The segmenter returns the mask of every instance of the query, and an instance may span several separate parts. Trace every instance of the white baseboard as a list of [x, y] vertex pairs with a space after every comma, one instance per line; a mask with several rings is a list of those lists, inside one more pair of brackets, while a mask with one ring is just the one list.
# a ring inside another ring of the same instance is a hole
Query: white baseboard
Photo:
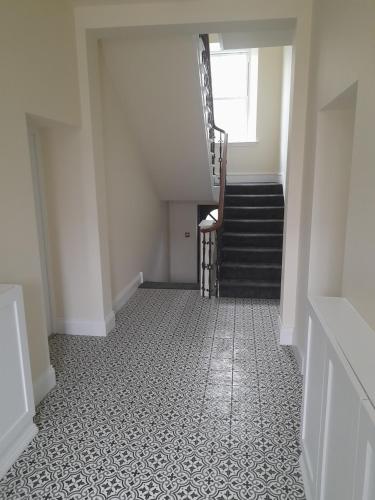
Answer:
[[293, 345], [292, 347], [294, 355], [300, 370], [300, 372], [303, 376], [304, 372], [304, 367], [303, 358], [301, 354], [300, 350], [297, 345]]
[[107, 334], [113, 330], [115, 326], [115, 314], [113, 310], [111, 310], [109, 314], [106, 316], [105, 320], [106, 330], [106, 334]]
[[116, 313], [122, 308], [135, 292], [138, 288], [141, 283], [143, 283], [143, 272], [140, 272], [116, 297], [113, 304], [113, 308]]
[[103, 321], [76, 320], [72, 320], [61, 318], [57, 318], [54, 323], [54, 333], [72, 335], [95, 336], [106, 336], [115, 326], [115, 312], [118, 312], [125, 304], [135, 292], [141, 283], [143, 283], [143, 274], [141, 271], [116, 297], [113, 304], [113, 310], [107, 315]]
[[54, 329], [55, 333], [71, 335], [96, 336], [105, 336], [113, 329], [115, 320], [114, 313], [112, 310], [105, 318], [104, 320], [93, 321], [83, 320], [68, 320], [61, 318], [57, 318], [55, 322], [55, 327]]
[[33, 384], [34, 399], [35, 405], [38, 405], [56, 384], [56, 380], [55, 371], [51, 364], [36, 380]]
[[304, 451], [302, 450], [299, 461], [300, 462], [300, 466], [304, 488], [305, 492], [306, 500], [312, 500], [312, 495], [310, 486], [310, 482], [308, 478], [308, 470], [307, 466], [305, 462]]
[[294, 328], [292, 327], [287, 327], [284, 325], [282, 323], [280, 316], [278, 317], [280, 336], [280, 345], [293, 345], [293, 334]]
[[38, 429], [31, 419], [26, 425], [24, 429], [20, 434], [5, 451], [0, 457], [0, 479], [4, 476], [9, 469], [21, 454], [36, 435], [38, 431]]
[[277, 173], [237, 173], [233, 172], [227, 174], [227, 180], [228, 184], [255, 183], [265, 183], [269, 182], [276, 183], [282, 183], [282, 178], [281, 174]]

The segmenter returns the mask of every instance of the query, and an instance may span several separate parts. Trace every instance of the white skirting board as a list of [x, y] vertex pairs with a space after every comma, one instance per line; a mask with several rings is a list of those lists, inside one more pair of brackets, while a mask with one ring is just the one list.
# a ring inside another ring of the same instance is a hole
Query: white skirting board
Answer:
[[304, 451], [302, 449], [302, 454], [301, 452], [299, 463], [300, 461], [300, 466], [305, 493], [306, 500], [312, 500], [312, 495], [310, 489], [310, 482], [308, 478], [308, 470], [304, 455]]
[[91, 321], [78, 319], [69, 320], [71, 319], [58, 318], [55, 320], [54, 333], [73, 335], [94, 336], [106, 336], [115, 326], [115, 312], [118, 312], [125, 304], [135, 292], [141, 283], [143, 283], [143, 274], [141, 271], [116, 297], [113, 304], [113, 310], [107, 315], [103, 321]]
[[282, 324], [281, 318], [280, 316], [278, 317], [280, 336], [280, 344], [283, 345], [293, 345], [293, 334], [294, 328], [292, 327], [286, 327], [286, 326]]
[[106, 317], [104, 321], [98, 320], [99, 321], [76, 320], [67, 320], [62, 318], [58, 318], [55, 322], [54, 334], [55, 333], [71, 335], [96, 336], [105, 336], [112, 330], [114, 326], [115, 320], [114, 312], [112, 310]]
[[24, 429], [18, 434], [16, 440], [7, 448], [5, 453], [1, 455], [0, 460], [0, 479], [4, 476], [9, 469], [29, 444], [36, 435], [38, 431], [37, 426], [31, 421], [28, 421]]
[[253, 183], [282, 183], [282, 178], [281, 174], [277, 173], [239, 173], [231, 172], [227, 174], [227, 183], [230, 184]]
[[115, 326], [115, 314], [113, 310], [111, 310], [109, 314], [106, 316], [105, 321], [106, 334], [110, 333], [114, 328]]
[[55, 371], [51, 364], [33, 383], [33, 388], [35, 405], [39, 404], [49, 392], [56, 384]]
[[126, 304], [131, 297], [136, 291], [138, 289], [139, 285], [143, 283], [143, 272], [140, 272], [116, 297], [113, 304], [113, 308], [116, 313]]
[[294, 345], [291, 346], [296, 360], [298, 364], [300, 371], [301, 374], [304, 375], [304, 359], [298, 346]]

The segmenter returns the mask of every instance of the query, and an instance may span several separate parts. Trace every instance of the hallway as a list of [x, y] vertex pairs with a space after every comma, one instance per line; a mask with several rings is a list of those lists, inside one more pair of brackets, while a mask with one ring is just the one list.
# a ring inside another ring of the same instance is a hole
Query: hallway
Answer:
[[38, 407], [36, 420], [39, 430], [38, 435], [0, 483], [0, 499], [150, 499], [180, 500], [201, 499], [293, 500], [305, 498], [299, 470], [299, 428], [302, 384], [299, 370], [290, 349], [278, 345], [278, 301], [269, 300], [235, 299], [202, 299], [198, 291], [139, 289], [117, 316], [116, 328], [107, 338], [79, 337], [55, 335], [50, 338], [51, 359], [57, 374], [57, 386]]

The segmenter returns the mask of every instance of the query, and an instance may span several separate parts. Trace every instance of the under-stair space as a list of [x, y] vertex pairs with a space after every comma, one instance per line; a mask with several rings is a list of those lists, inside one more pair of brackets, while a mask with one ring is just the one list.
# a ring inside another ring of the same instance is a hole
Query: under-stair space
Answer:
[[280, 298], [284, 213], [284, 200], [282, 184], [274, 183], [227, 185], [224, 201], [224, 226], [219, 243], [220, 251], [219, 292], [221, 297], [274, 298]]

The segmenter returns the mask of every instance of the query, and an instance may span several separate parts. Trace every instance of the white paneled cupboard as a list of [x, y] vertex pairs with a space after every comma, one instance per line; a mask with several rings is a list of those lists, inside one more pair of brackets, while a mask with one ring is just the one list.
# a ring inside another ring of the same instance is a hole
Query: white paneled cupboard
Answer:
[[19, 285], [0, 285], [0, 476], [1, 478], [36, 434], [38, 430], [33, 422], [35, 411], [26, 330], [22, 290]]
[[307, 349], [304, 379], [304, 396], [301, 463], [307, 500], [375, 500], [375, 342], [375, 334], [345, 298], [319, 297], [311, 300]]

